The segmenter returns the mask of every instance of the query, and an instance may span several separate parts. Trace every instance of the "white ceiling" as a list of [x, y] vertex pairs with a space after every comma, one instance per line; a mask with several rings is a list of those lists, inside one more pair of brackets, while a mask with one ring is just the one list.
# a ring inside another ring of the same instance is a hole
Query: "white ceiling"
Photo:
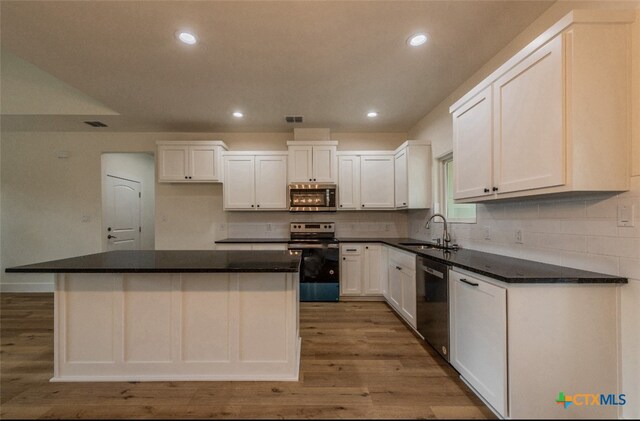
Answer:
[[[141, 1], [1, 1], [0, 47], [36, 66], [120, 114], [100, 116], [114, 131], [287, 131], [294, 127], [328, 127], [335, 131], [407, 131], [551, 5], [553, 1], [501, 1]], [[83, 119], [67, 116], [3, 115], [4, 130], [28, 125], [43, 130], [95, 130], [81, 123]], [[176, 41], [175, 32], [186, 27], [199, 36], [199, 44], [190, 47]], [[429, 33], [430, 41], [420, 48], [410, 48], [405, 44], [409, 34], [422, 31]], [[306, 123], [295, 125], [283, 123], [285, 114], [303, 115]], [[365, 117], [368, 110], [380, 112], [375, 121]], [[239, 109], [246, 115], [239, 121], [230, 114]]]

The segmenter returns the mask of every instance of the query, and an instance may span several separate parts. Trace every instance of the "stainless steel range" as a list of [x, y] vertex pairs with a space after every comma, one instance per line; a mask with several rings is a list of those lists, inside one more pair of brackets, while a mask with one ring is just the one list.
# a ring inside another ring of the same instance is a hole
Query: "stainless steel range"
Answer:
[[288, 249], [302, 253], [302, 262], [300, 272], [300, 302], [322, 301], [334, 302], [339, 300], [339, 249], [338, 242], [335, 238], [335, 222], [315, 222], [311, 223], [293, 222], [290, 225], [290, 239]]

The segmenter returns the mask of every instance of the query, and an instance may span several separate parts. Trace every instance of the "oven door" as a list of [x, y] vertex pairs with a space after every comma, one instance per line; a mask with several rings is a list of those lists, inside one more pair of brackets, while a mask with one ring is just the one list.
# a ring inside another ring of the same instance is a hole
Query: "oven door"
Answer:
[[300, 302], [335, 302], [339, 300], [339, 250], [337, 244], [289, 244], [289, 250], [299, 251], [302, 255], [302, 260], [300, 270]]
[[289, 185], [289, 211], [294, 212], [323, 211], [336, 211], [336, 189], [335, 185], [295, 185]]

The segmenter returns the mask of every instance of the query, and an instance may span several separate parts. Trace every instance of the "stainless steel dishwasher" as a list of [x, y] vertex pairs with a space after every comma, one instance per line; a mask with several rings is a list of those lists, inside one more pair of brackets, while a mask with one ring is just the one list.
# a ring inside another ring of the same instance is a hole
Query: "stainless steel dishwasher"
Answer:
[[449, 266], [431, 259], [418, 256], [417, 261], [416, 273], [417, 291], [416, 297], [417, 301], [416, 311], [417, 323], [417, 330], [432, 347], [449, 362], [449, 305], [448, 276]]

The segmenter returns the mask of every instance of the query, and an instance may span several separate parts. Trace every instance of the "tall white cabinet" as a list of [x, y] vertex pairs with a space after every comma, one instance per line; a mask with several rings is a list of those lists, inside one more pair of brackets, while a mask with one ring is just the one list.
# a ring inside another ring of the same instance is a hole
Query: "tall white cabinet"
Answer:
[[628, 97], [631, 73], [631, 23], [635, 17], [634, 11], [588, 10], [574, 10], [546, 31], [449, 108], [453, 118], [453, 140], [455, 167], [455, 199], [469, 202], [570, 192], [621, 191], [629, 189], [630, 105]]

